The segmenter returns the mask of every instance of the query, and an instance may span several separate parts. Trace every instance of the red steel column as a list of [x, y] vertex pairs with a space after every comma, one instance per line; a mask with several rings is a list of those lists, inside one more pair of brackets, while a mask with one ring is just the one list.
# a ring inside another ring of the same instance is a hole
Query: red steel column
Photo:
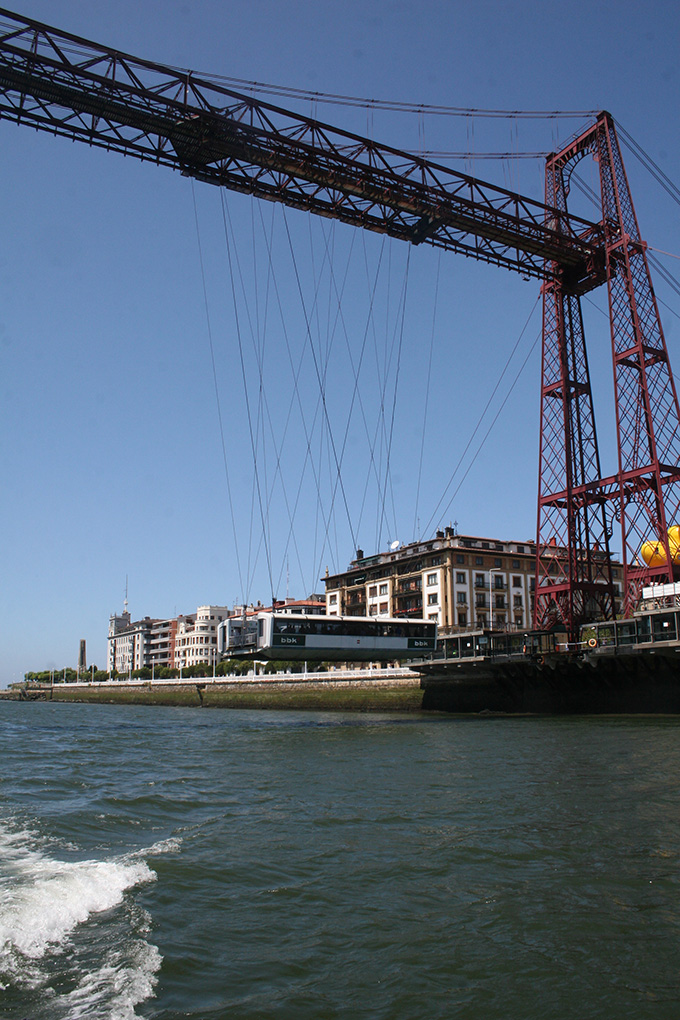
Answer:
[[[573, 640], [582, 622], [597, 615], [613, 618], [615, 603], [605, 506], [596, 490], [601, 473], [580, 298], [569, 290], [568, 282], [559, 278], [543, 285], [543, 335], [537, 557], [534, 614], [534, 625], [544, 629], [561, 623]], [[559, 156], [549, 159], [546, 168], [546, 204], [566, 214], [568, 185], [563, 174], [564, 160]], [[564, 221], [558, 217], [553, 227], [564, 230]]]
[[[590, 154], [599, 162], [605, 254], [604, 274], [594, 266], [591, 283], [572, 283], [563, 277], [544, 285], [543, 353], [536, 584], [534, 626], [545, 628], [561, 622], [573, 638], [582, 622], [596, 615], [612, 619], [615, 609], [606, 511], [620, 522], [626, 612], [632, 611], [644, 584], [669, 581], [680, 575], [680, 520], [680, 411], [646, 259], [611, 115], [602, 112], [595, 125], [558, 154], [549, 157], [546, 169], [546, 203], [566, 214], [570, 172], [579, 160]], [[598, 283], [602, 275], [608, 287], [617, 423], [618, 473], [605, 479], [601, 475], [579, 294]]]
[[680, 524], [680, 411], [658, 308], [650, 276], [645, 245], [641, 238], [612, 117], [602, 113], [597, 122], [595, 155], [599, 162], [616, 405], [619, 466], [616, 514], [620, 522], [625, 573], [626, 609], [632, 611], [645, 584], [670, 582], [680, 577], [674, 533], [668, 530]]

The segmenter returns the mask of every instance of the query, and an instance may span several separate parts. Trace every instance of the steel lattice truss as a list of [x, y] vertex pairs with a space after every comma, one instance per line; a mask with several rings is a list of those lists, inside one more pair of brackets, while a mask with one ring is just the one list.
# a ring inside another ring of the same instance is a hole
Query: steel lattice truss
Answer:
[[568, 275], [574, 287], [591, 288], [594, 265], [604, 268], [601, 227], [576, 217], [562, 217], [542, 204], [426, 160], [255, 99], [186, 72], [120, 53], [0, 9], [0, 117], [180, 170], [185, 175], [340, 220], [414, 243], [424, 242], [543, 279], [556, 271]]
[[[672, 579], [678, 571], [667, 528], [680, 522], [680, 411], [649, 273], [611, 117], [602, 113], [594, 126], [547, 162], [545, 205], [410, 154], [244, 95], [208, 79], [112, 50], [0, 9], [0, 118], [177, 169], [185, 175], [419, 244], [424, 242], [543, 280], [544, 324], [535, 625], [562, 624], [573, 636], [580, 622], [596, 611], [609, 618], [614, 612], [614, 591], [609, 554], [612, 518], [620, 520], [628, 607], [645, 582]], [[601, 473], [579, 296], [606, 281], [608, 287], [617, 414], [620, 471], [607, 479]], [[587, 153], [599, 159], [603, 220], [596, 224], [570, 214], [567, 205], [570, 170]], [[652, 567], [641, 558], [642, 545], [651, 539], [663, 550]]]
[[[541, 627], [560, 619], [573, 634], [580, 623], [598, 612], [606, 618], [614, 616], [614, 595], [609, 556], [610, 521], [618, 519], [621, 528], [626, 609], [632, 609], [644, 584], [673, 580], [680, 573], [668, 528], [680, 522], [680, 412], [660, 319], [612, 119], [604, 112], [593, 126], [565, 150], [547, 161], [546, 200], [566, 209], [569, 176], [576, 162], [590, 153], [599, 164], [615, 391], [619, 460], [619, 474], [605, 479], [601, 476], [579, 297], [562, 282], [547, 282], [544, 289], [543, 371], [536, 614], [535, 623]], [[655, 555], [648, 564], [642, 554], [644, 544], [659, 544]]]

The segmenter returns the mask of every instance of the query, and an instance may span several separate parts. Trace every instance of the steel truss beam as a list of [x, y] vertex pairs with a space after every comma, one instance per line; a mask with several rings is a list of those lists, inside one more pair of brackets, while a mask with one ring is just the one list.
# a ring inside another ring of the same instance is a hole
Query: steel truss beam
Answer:
[[429, 161], [244, 95], [196, 75], [127, 55], [0, 9], [0, 117], [179, 170], [185, 175], [340, 220], [414, 243], [426, 243], [543, 279], [566, 275], [572, 288], [586, 290], [604, 280], [603, 235], [597, 225]]

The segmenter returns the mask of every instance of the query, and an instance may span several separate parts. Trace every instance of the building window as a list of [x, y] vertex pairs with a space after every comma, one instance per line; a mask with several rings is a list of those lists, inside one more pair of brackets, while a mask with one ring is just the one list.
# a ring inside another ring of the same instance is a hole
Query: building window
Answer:
[[517, 576], [513, 576], [513, 587], [521, 587], [521, 577]]
[[438, 605], [438, 595], [436, 592], [428, 594], [428, 605]]
[[499, 589], [503, 589], [505, 584], [504, 578], [501, 576], [496, 574], [494, 577], [494, 588]]
[[475, 574], [475, 587], [482, 588], [485, 586], [485, 579], [483, 574]]
[[494, 559], [494, 567], [497, 568], [501, 568], [502, 566], [502, 559], [498, 557]]
[[461, 554], [457, 554], [456, 557], [456, 563], [459, 564], [464, 564], [465, 562], [465, 557]]
[[373, 604], [369, 606], [369, 614], [370, 616], [375, 615], [377, 615], [377, 605]]
[[438, 621], [438, 613], [432, 613], [428, 615], [428, 619], [431, 621]]
[[380, 605], [379, 610], [381, 614], [386, 614], [388, 611], [388, 603], [386, 602], [381, 602]]
[[369, 588], [368, 594], [370, 598], [373, 598], [377, 596], [377, 587], [374, 585], [370, 587]]
[[435, 556], [431, 558], [430, 565], [433, 566], [437, 566], [441, 564], [441, 557], [439, 556]]
[[522, 596], [520, 595], [514, 595], [513, 600], [513, 604], [515, 608], [521, 608], [522, 606]]
[[517, 548], [517, 552], [523, 554], [525, 551], [525, 549], [523, 545], [518, 545]]
[[380, 596], [383, 596], [388, 594], [388, 586], [385, 582], [384, 584], [380, 584], [379, 588], [379, 592]]
[[438, 573], [431, 573], [427, 575], [426, 582], [428, 586], [436, 585], [438, 580]]
[[458, 612], [458, 626], [462, 628], [467, 627], [467, 616], [466, 612]]
[[479, 556], [475, 556], [475, 565], [480, 566], [484, 565], [483, 564], [483, 557]]
[[336, 605], [337, 603], [337, 594], [331, 594], [329, 597], [329, 604], [332, 605]]
[[520, 613], [516, 613], [515, 616], [515, 624], [518, 628], [523, 626], [523, 615]]
[[464, 592], [458, 592], [456, 601], [460, 604], [466, 604], [466, 593]]
[[466, 581], [466, 577], [465, 573], [461, 572], [457, 572], [456, 577], [456, 582], [459, 584], [464, 584]]
[[520, 561], [516, 559], [512, 559], [512, 568], [515, 569], [519, 569], [520, 567]]

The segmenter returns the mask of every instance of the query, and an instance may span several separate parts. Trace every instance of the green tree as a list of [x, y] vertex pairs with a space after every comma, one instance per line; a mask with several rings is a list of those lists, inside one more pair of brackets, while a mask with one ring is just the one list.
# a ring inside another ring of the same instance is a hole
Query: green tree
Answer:
[[179, 675], [179, 669], [167, 666], [161, 666], [156, 669], [155, 674], [155, 679], [168, 679], [177, 678]]

